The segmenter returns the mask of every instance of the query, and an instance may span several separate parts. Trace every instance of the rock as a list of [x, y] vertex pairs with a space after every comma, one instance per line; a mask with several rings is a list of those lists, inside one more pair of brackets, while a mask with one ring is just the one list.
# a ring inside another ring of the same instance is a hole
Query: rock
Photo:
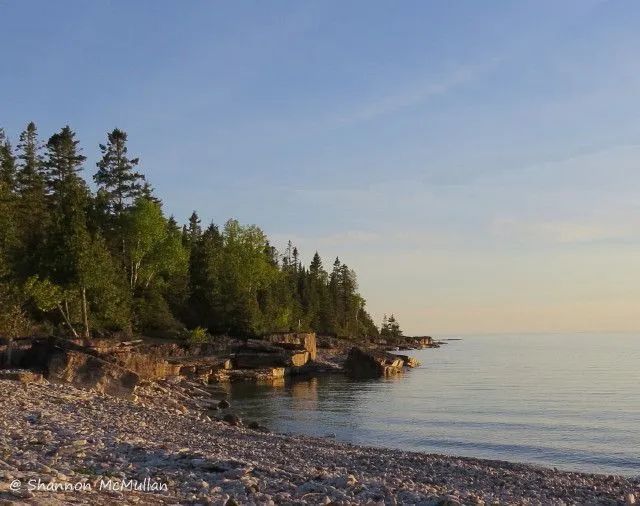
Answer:
[[44, 380], [42, 374], [27, 370], [0, 370], [0, 380], [6, 380], [17, 381], [24, 384], [31, 383], [40, 383]]
[[345, 370], [349, 376], [356, 378], [374, 378], [390, 376], [402, 372], [404, 362], [400, 357], [388, 353], [375, 350], [364, 350], [357, 347], [352, 347], [349, 352], [345, 364]]
[[223, 399], [224, 400], [219, 401], [217, 406], [218, 406], [219, 409], [226, 409], [230, 407], [230, 403], [228, 401]]
[[228, 424], [233, 426], [237, 426], [242, 425], [242, 421], [240, 417], [237, 415], [233, 413], [228, 413], [223, 416], [222, 420]]
[[625, 504], [628, 505], [632, 505], [636, 504], [636, 499], [634, 494], [632, 493], [630, 493], [626, 495], [625, 500]]
[[277, 346], [292, 349], [297, 349], [301, 348], [309, 353], [310, 360], [316, 360], [317, 354], [317, 350], [316, 333], [277, 333], [264, 336], [264, 340]]
[[412, 368], [419, 367], [421, 364], [418, 360], [410, 356], [397, 354], [396, 356], [400, 357], [403, 361], [403, 365], [406, 367]]
[[152, 380], [163, 379], [174, 376], [177, 376], [180, 372], [180, 365], [172, 363], [162, 358], [147, 354], [133, 352], [128, 350], [112, 352], [117, 364], [136, 373], [139, 377]]
[[271, 368], [236, 370], [228, 371], [228, 378], [232, 381], [244, 381], [267, 382], [272, 383], [278, 381], [283, 381], [285, 374], [285, 367], [273, 367]]
[[89, 354], [67, 349], [68, 350], [59, 350], [51, 356], [47, 364], [48, 378], [53, 381], [59, 381], [71, 383], [82, 388], [91, 388], [98, 392], [118, 396], [130, 397], [139, 382], [139, 376], [133, 372]]
[[236, 353], [234, 360], [234, 366], [238, 369], [253, 369], [273, 367], [285, 367], [287, 363], [284, 353], [274, 352], [256, 352], [250, 351]]

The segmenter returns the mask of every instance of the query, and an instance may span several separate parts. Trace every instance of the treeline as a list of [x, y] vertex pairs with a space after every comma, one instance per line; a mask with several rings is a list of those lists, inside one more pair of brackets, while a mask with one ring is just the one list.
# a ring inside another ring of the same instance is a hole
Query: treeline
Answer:
[[365, 302], [358, 292], [356, 274], [337, 258], [328, 271], [317, 252], [308, 267], [301, 263], [298, 250], [290, 244], [282, 255], [271, 245], [262, 230], [230, 220], [220, 227], [214, 223], [203, 225], [196, 211], [181, 228], [175, 219], [164, 215], [162, 204], [138, 166], [140, 160], [128, 154], [126, 133], [118, 129], [108, 133], [94, 176], [95, 192], [81, 176], [86, 161], [74, 132], [67, 126], [42, 143], [34, 123], [30, 123], [18, 138], [15, 149], [0, 128], [0, 334], [12, 337], [26, 334], [36, 329], [87, 338], [104, 332], [119, 331], [171, 336], [184, 335], [188, 329], [203, 328], [212, 334], [251, 336], [273, 331], [312, 330], [320, 333], [354, 337], [377, 336], [379, 332], [365, 308]]

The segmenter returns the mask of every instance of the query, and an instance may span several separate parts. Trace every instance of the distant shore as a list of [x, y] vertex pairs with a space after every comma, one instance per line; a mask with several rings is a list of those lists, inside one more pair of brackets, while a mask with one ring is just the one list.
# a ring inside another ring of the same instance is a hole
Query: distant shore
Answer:
[[[120, 399], [65, 385], [44, 383], [24, 384], [0, 379], [0, 420], [3, 437], [0, 441], [0, 499], [47, 505], [63, 504], [72, 500], [77, 504], [251, 504], [531, 504], [631, 504], [640, 489], [640, 481], [617, 476], [563, 472], [530, 465], [357, 446], [326, 439], [276, 434], [234, 426], [204, 417], [197, 410], [173, 408], [160, 391], [144, 401]], [[40, 490], [28, 490], [34, 479], [43, 484]]]

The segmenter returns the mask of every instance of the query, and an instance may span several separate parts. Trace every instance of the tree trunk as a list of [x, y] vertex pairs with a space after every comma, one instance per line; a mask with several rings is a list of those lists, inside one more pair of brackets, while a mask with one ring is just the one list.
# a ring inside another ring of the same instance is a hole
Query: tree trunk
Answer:
[[90, 336], [90, 330], [89, 328], [88, 313], [86, 295], [86, 288], [82, 287], [81, 291], [82, 299], [82, 314], [83, 322], [84, 326], [83, 337], [88, 340]]
[[[63, 305], [58, 304], [57, 306], [64, 319], [67, 326], [68, 326], [75, 338], [79, 338], [79, 337], [76, 331], [70, 321], [68, 315], [64, 310], [62, 306]], [[65, 303], [66, 305], [66, 300]], [[68, 305], [67, 308], [68, 310]]]

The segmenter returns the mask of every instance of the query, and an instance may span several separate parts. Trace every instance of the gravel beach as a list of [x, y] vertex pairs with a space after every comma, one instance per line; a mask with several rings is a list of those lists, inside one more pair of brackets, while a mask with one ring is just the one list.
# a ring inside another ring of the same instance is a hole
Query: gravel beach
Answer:
[[160, 394], [140, 395], [133, 399], [120, 399], [65, 385], [44, 383], [24, 384], [14, 381], [0, 380], [0, 504], [266, 504], [634, 504], [639, 496], [640, 480], [625, 477], [564, 472], [529, 465], [356, 446], [325, 439], [268, 433], [229, 425], [194, 410], [172, 404]]

